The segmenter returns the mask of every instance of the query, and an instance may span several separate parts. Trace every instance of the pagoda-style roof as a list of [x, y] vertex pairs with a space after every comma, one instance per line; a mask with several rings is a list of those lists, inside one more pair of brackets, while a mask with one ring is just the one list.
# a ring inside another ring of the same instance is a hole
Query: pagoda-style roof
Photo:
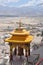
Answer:
[[8, 42], [19, 43], [28, 43], [32, 41], [33, 37], [34, 36], [28, 35], [30, 36], [23, 36], [25, 37], [21, 36], [13, 36], [9, 38], [8, 38], [4, 41]]
[[[5, 38], [5, 42], [9, 42], [16, 43], [24, 43], [22, 44], [27, 43], [28, 43], [32, 41], [33, 37], [34, 36], [30, 35], [30, 31], [26, 31], [26, 29], [22, 28], [19, 24], [19, 28], [16, 29], [10, 33], [12, 36], [6, 39]], [[21, 23], [20, 22], [20, 24], [21, 24]]]
[[20, 30], [22, 29], [17, 29], [13, 31], [9, 34], [16, 35], [29, 35], [30, 33], [30, 31], [26, 31], [25, 29]]

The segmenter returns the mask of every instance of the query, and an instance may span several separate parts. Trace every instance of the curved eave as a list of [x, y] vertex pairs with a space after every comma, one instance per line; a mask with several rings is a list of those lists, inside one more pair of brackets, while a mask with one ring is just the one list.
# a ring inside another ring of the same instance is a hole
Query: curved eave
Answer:
[[9, 42], [16, 43], [28, 43], [32, 41], [33, 39], [33, 35], [32, 37], [31, 35], [27, 37], [24, 41], [18, 40], [14, 40], [10, 38], [5, 39], [5, 42]]
[[22, 33], [18, 33], [12, 32], [9, 34], [14, 35], [29, 35], [29, 33], [28, 32]]
[[30, 33], [30, 31], [22, 30], [21, 31], [17, 30], [18, 31], [13, 31], [9, 33], [12, 35], [29, 35]]
[[30, 35], [27, 33], [9, 33], [12, 35]]

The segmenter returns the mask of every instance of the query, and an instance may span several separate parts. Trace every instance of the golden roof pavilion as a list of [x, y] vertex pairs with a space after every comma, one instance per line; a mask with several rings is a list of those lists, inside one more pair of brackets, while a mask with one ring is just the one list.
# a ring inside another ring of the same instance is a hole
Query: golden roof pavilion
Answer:
[[25, 44], [24, 43], [26, 44], [32, 41], [33, 37], [34, 36], [30, 35], [30, 31], [26, 31], [22, 26], [21, 28], [21, 23], [20, 21], [19, 25], [20, 23], [19, 28], [16, 29], [9, 34], [13, 35], [5, 40], [7, 42], [13, 42], [15, 44], [16, 43], [18, 43], [23, 44], [21, 43]]
[[[26, 29], [22, 27], [21, 23], [22, 24], [23, 23], [19, 22], [19, 27], [10, 33], [12, 36], [8, 37], [10, 38], [5, 39], [5, 42], [9, 42], [11, 54], [10, 52], [11, 55], [12, 51], [12, 50], [15, 46], [15, 50], [18, 45], [18, 54], [21, 55], [22, 55], [23, 51], [22, 50], [24, 49], [29, 52], [29, 56], [30, 54], [30, 43], [33, 39], [33, 37], [34, 36], [30, 35], [30, 31], [26, 31]], [[22, 48], [22, 49], [21, 50], [21, 48]]]

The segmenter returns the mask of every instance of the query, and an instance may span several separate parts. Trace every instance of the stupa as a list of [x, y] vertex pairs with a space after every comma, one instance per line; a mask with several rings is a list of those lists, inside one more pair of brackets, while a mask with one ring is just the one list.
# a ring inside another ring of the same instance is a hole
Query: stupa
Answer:
[[[5, 39], [5, 42], [9, 42], [10, 50], [10, 58], [11, 60], [12, 50], [14, 47], [15, 49], [15, 55], [17, 55], [22, 56], [23, 54], [23, 49], [25, 49], [25, 56], [29, 56], [30, 54], [30, 44], [33, 39], [33, 37], [34, 36], [30, 35], [30, 31], [27, 31], [24, 27], [23, 29], [22, 24], [23, 23], [19, 22], [19, 27], [14, 30], [10, 33], [12, 35], [10, 37]], [[16, 49], [18, 46], [18, 52], [17, 54], [17, 49]]]

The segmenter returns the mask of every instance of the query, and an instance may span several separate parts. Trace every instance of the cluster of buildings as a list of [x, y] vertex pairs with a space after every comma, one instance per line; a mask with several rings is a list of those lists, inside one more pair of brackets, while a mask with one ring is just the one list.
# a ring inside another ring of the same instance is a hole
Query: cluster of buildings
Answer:
[[[23, 49], [25, 49], [25, 55], [27, 57], [27, 60], [28, 60], [28, 56], [30, 56], [30, 52], [33, 52], [31, 50], [34, 45], [39, 46], [42, 43], [43, 44], [42, 40], [43, 41], [42, 39], [43, 39], [43, 37], [41, 36], [42, 35], [42, 31], [43, 31], [43, 23], [39, 23], [39, 24], [37, 24], [35, 23], [35, 24], [23, 24], [23, 23], [19, 23], [19, 27], [15, 29], [14, 31], [10, 33], [10, 31], [12, 31], [14, 27], [12, 26], [12, 28], [8, 26], [8, 28], [7, 29], [6, 28], [4, 30], [7, 33], [7, 31], [9, 32], [8, 34], [6, 34], [4, 33], [4, 35], [0, 37], [0, 41], [2, 41], [0, 42], [1, 44], [0, 44], [1, 50], [2, 50], [1, 52], [5, 54], [6, 53], [8, 52], [10, 57], [10, 61], [12, 59], [12, 50], [13, 48], [16, 48], [14, 49], [14, 53], [15, 55], [20, 55], [20, 59], [23, 54]], [[1, 46], [3, 45], [4, 46], [4, 50], [3, 49]], [[30, 30], [30, 32], [27, 31]], [[17, 48], [18, 48], [18, 51], [17, 51]], [[3, 52], [5, 50], [6, 52]], [[25, 29], [24, 27], [26, 27]], [[5, 44], [3, 45], [3, 43]], [[7, 48], [9, 49], [7, 50]], [[24, 26], [22, 27], [22, 26]], [[6, 30], [8, 30], [6, 31]], [[30, 44], [30, 43], [32, 43]], [[9, 46], [11, 46], [9, 47]], [[9, 52], [9, 51], [11, 51]], [[10, 34], [9, 34], [10, 33]], [[6, 43], [7, 42], [7, 43]], [[8, 58], [7, 59], [8, 59]]]

